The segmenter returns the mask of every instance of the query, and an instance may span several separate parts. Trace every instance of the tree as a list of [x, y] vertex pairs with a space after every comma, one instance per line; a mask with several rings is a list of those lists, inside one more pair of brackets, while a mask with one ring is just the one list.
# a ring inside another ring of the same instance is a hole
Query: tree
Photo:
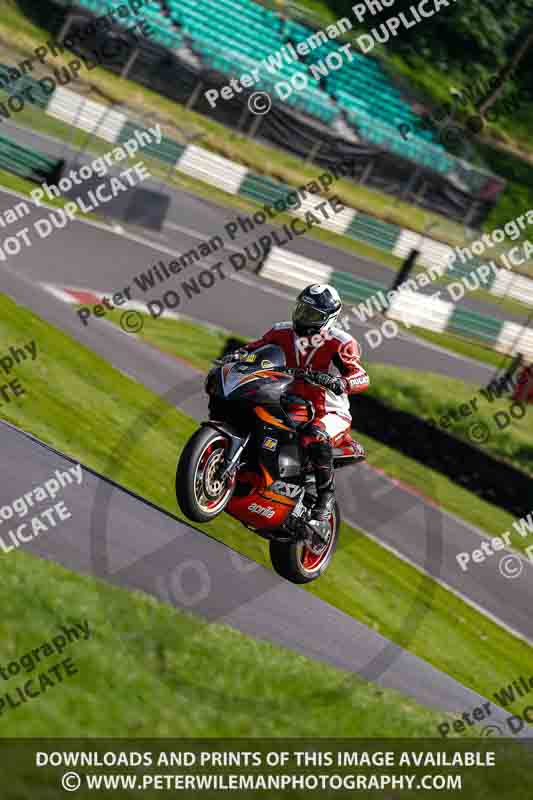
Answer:
[[513, 76], [517, 68], [533, 45], [533, 23], [530, 23], [524, 27], [519, 37], [522, 41], [511, 58], [501, 69], [495, 80], [494, 89], [485, 99], [479, 108], [479, 114], [484, 117], [487, 112], [497, 101], [503, 92], [506, 81]]

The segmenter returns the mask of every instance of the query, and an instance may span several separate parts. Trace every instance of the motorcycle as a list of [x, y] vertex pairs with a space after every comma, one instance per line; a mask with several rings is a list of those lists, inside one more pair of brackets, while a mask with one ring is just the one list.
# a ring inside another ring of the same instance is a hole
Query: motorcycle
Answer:
[[[340, 523], [339, 507], [336, 501], [329, 519], [329, 534], [324, 541], [307, 524], [317, 497], [313, 467], [299, 446], [300, 429], [313, 420], [315, 412], [312, 402], [291, 392], [291, 385], [295, 379], [312, 382], [317, 373], [307, 369], [287, 369], [284, 351], [276, 345], [265, 345], [232, 361], [216, 360], [206, 379], [205, 387], [209, 397], [209, 420], [202, 423], [185, 446], [178, 463], [176, 479], [176, 495], [179, 507], [189, 520], [202, 523], [211, 521], [224, 511], [239, 521], [246, 527], [269, 541], [271, 562], [276, 572], [289, 581], [300, 584], [315, 580], [328, 568], [338, 543]], [[333, 450], [335, 469], [364, 460], [354, 447], [347, 446]]]

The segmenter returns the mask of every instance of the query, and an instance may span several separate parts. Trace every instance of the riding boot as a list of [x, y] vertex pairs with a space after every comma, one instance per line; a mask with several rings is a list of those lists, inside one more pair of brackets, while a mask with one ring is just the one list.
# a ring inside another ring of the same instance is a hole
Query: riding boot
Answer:
[[312, 517], [309, 524], [322, 540], [326, 541], [328, 537], [330, 529], [329, 518], [333, 509], [335, 498], [335, 492], [333, 458], [331, 447], [321, 445], [320, 449], [315, 450], [314, 468], [317, 494], [317, 500], [315, 505], [312, 510]]

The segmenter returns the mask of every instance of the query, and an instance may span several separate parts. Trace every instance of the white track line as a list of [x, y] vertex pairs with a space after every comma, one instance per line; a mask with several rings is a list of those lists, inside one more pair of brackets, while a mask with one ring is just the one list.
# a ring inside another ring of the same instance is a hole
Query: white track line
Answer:
[[[360, 530], [372, 541], [415, 569], [421, 574], [431, 579], [443, 588], [456, 596], [481, 614], [489, 619], [515, 637], [529, 645], [533, 645], [533, 641], [523, 634], [519, 632], [507, 623], [481, 606], [457, 589], [444, 581], [443, 579], [432, 576], [422, 567], [391, 545], [382, 541], [373, 534], [369, 532], [358, 523], [345, 517], [344, 521], [351, 525], [356, 529]], [[448, 512], [442, 511], [445, 515]]]

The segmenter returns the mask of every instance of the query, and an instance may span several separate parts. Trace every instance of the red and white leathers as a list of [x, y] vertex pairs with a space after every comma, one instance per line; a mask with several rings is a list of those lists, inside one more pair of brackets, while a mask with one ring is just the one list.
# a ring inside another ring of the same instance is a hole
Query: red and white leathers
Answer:
[[[345, 378], [348, 392], [339, 396], [324, 387], [295, 380], [294, 393], [313, 401], [316, 415], [311, 428], [323, 430], [332, 446], [341, 446], [346, 442], [352, 443], [348, 433], [351, 423], [351, 418], [348, 395], [359, 393], [367, 389], [369, 385], [369, 377], [360, 362], [361, 353], [357, 341], [347, 332], [335, 327], [307, 337], [298, 336], [295, 331], [291, 322], [282, 322], [276, 324], [259, 339], [245, 344], [245, 349], [252, 350], [267, 344], [275, 344], [282, 348], [289, 368], [306, 368], [327, 373], [333, 376]], [[307, 446], [316, 438], [311, 431], [302, 437], [302, 445]]]

